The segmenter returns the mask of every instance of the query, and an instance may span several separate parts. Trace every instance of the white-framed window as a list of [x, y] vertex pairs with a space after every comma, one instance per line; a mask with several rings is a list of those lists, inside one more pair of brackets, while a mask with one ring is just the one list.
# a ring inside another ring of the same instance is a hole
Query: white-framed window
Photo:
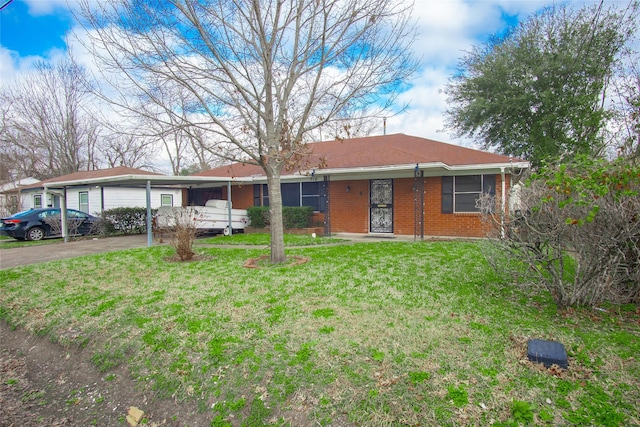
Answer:
[[161, 194], [161, 206], [173, 206], [173, 195], [171, 194]]
[[[325, 183], [312, 181], [314, 182], [281, 183], [281, 190], [283, 206], [311, 206], [314, 211], [324, 212], [324, 200], [322, 193]], [[262, 190], [262, 206], [269, 206], [269, 200], [267, 184], [256, 184], [254, 187], [254, 202], [255, 206], [260, 206], [260, 190]]]
[[33, 205], [34, 209], [38, 209], [43, 207], [42, 202], [42, 195], [40, 194], [35, 194], [33, 197]]
[[83, 212], [89, 213], [89, 195], [88, 191], [81, 191], [83, 192], [79, 192], [79, 210]]
[[442, 177], [442, 213], [475, 213], [479, 212], [479, 208], [476, 203], [483, 192], [486, 193], [495, 194], [495, 190], [496, 180], [495, 175], [469, 175], [465, 176], [446, 176]]

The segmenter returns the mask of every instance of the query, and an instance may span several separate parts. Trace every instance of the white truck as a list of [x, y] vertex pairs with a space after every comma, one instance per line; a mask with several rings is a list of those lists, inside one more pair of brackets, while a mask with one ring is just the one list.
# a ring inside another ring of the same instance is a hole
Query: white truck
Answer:
[[[158, 228], [169, 228], [175, 226], [176, 222], [194, 224], [197, 230], [201, 232], [207, 232], [222, 233], [225, 235], [230, 235], [229, 222], [229, 201], [211, 199], [206, 202], [204, 206], [166, 207], [159, 207], [156, 216], [156, 224]], [[234, 233], [244, 231], [245, 227], [249, 225], [249, 220], [246, 209], [231, 209], [231, 224]]]

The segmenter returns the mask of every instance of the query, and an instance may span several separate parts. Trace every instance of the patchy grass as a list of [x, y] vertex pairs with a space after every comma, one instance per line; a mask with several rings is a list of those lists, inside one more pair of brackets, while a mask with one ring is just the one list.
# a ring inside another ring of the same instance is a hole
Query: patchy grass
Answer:
[[[220, 235], [213, 237], [197, 239], [196, 244], [232, 245], [245, 245], [266, 246], [270, 245], [270, 235], [263, 233], [253, 233], [249, 234], [238, 234], [231, 236], [226, 236]], [[329, 237], [316, 237], [314, 238], [310, 235], [305, 235], [285, 234], [284, 238], [285, 246], [301, 246], [324, 245], [334, 243], [340, 243], [346, 240]]]
[[[637, 425], [637, 403], [640, 399], [640, 317], [635, 306], [605, 306], [602, 311], [572, 310], [558, 313], [549, 295], [537, 289], [506, 285], [508, 279], [490, 269], [484, 260], [482, 242], [440, 242], [418, 243], [387, 242], [289, 248], [288, 254], [309, 257], [312, 261], [292, 268], [242, 269], [244, 261], [268, 253], [263, 249], [197, 247], [198, 252], [216, 257], [211, 261], [184, 264], [163, 262], [172, 248], [157, 247], [104, 254], [0, 271], [0, 318], [55, 340], [87, 346], [98, 369], [107, 372], [116, 365], [126, 365], [136, 378], [162, 396], [194, 400], [211, 418], [211, 426], [312, 425], [549, 425]], [[526, 361], [526, 343], [529, 338], [553, 339], [564, 343], [570, 356], [570, 370], [544, 369]]]
[[10, 237], [4, 236], [0, 236], [0, 250], [7, 249], [22, 247], [36, 246], [40, 245], [60, 243], [63, 240], [60, 238], [48, 238], [41, 240], [37, 241], [17, 240]]

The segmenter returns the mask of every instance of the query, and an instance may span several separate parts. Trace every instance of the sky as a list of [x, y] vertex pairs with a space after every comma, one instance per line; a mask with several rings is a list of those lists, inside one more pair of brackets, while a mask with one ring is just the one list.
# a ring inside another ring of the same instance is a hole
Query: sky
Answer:
[[[545, 7], [553, 4], [553, 0], [415, 0], [414, 15], [417, 21], [419, 37], [415, 44], [415, 53], [421, 64], [408, 90], [399, 96], [399, 103], [409, 103], [409, 108], [402, 114], [387, 119], [386, 134], [403, 133], [472, 147], [473, 142], [456, 139], [443, 130], [446, 110], [446, 96], [441, 92], [444, 86], [455, 71], [460, 58], [475, 45], [483, 43], [492, 35], [503, 32], [510, 26], [514, 25]], [[41, 60], [52, 61], [64, 54], [67, 47], [66, 37], [75, 26], [71, 9], [78, 5], [72, 0], [0, 0], [0, 81], [6, 83], [30, 70], [33, 64]], [[381, 134], [385, 131], [382, 121], [374, 133]], [[622, 4], [627, 2], [622, 0], [615, 3]]]

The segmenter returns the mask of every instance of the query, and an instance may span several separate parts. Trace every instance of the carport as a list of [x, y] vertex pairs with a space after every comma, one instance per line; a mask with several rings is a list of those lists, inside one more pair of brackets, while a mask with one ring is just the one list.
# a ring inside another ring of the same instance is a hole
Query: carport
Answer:
[[46, 194], [53, 194], [60, 197], [62, 231], [63, 240], [68, 243], [67, 211], [67, 200], [66, 195], [67, 189], [78, 186], [122, 186], [146, 188], [147, 232], [147, 245], [152, 246], [153, 240], [151, 210], [151, 187], [156, 186], [173, 186], [184, 189], [227, 186], [229, 230], [232, 231], [231, 196], [231, 189], [232, 183], [250, 181], [250, 178], [239, 178], [191, 176], [139, 175], [135, 174], [122, 175], [98, 178], [91, 178], [56, 182], [43, 186], [43, 196], [46, 201]]

